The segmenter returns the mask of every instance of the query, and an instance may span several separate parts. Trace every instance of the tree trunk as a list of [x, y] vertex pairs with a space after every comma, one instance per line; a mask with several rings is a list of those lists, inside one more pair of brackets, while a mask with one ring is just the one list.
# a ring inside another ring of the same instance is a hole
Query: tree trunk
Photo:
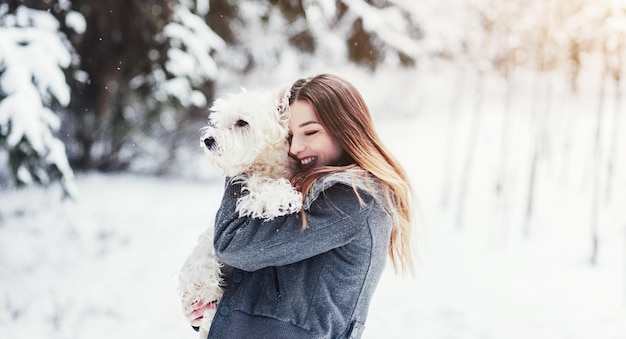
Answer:
[[576, 127], [578, 119], [578, 114], [579, 97], [577, 92], [570, 88], [567, 94], [568, 95], [563, 104], [565, 107], [565, 113], [562, 113], [565, 127], [562, 143], [562, 156], [559, 179], [562, 184], [566, 184], [568, 179], [570, 164], [570, 159], [572, 144], [572, 134]]
[[451, 96], [450, 104], [450, 109], [448, 117], [448, 130], [446, 142], [446, 150], [444, 154], [444, 158], [442, 184], [441, 206], [445, 208], [449, 205], [450, 197], [453, 183], [454, 169], [454, 160], [456, 157], [456, 130], [458, 118], [459, 105], [464, 91], [464, 86], [466, 74], [465, 68], [461, 67], [457, 68], [456, 79]]
[[606, 85], [606, 72], [603, 71], [599, 91], [596, 128], [594, 138], [593, 170], [592, 177], [593, 185], [592, 187], [593, 191], [591, 205], [591, 245], [590, 262], [592, 265], [596, 265], [598, 260], [599, 242], [598, 227], [598, 222], [600, 211], [600, 201], [601, 172], [602, 150], [601, 144], [602, 132], [603, 115], [605, 99]]
[[[526, 205], [526, 215], [523, 232], [524, 237], [528, 238], [531, 234], [532, 219], [536, 203], [536, 197], [535, 192], [537, 185], [537, 172], [540, 161], [543, 155], [548, 132], [548, 119], [551, 113], [553, 88], [549, 75], [544, 72], [537, 75], [537, 83], [535, 86], [535, 90], [533, 106], [533, 119], [535, 123], [533, 142], [529, 174], [528, 187]], [[542, 89], [545, 94], [545, 98], [540, 95]]]
[[615, 167], [618, 162], [620, 128], [621, 120], [620, 118], [622, 106], [622, 96], [620, 76], [620, 72], [618, 70], [614, 75], [614, 84], [615, 88], [614, 97], [614, 109], [613, 113], [611, 137], [610, 144], [610, 148], [607, 160], [607, 168], [605, 190], [605, 202], [610, 203], [613, 186], [613, 178], [615, 171]]
[[500, 240], [504, 242], [508, 238], [509, 228], [508, 212], [509, 204], [508, 198], [510, 194], [507, 182], [508, 177], [507, 170], [509, 160], [510, 146], [511, 120], [511, 106], [514, 89], [512, 76], [508, 71], [505, 76], [506, 88], [503, 111], [503, 119], [501, 128], [500, 157], [498, 172], [494, 188], [496, 195], [496, 212], [498, 216], [498, 221], [502, 224], [494, 229], [501, 231], [500, 236]]
[[540, 95], [541, 83], [541, 79], [544, 75], [540, 73], [536, 75], [532, 103], [533, 107], [531, 112], [532, 118], [531, 120], [534, 124], [533, 136], [530, 139], [532, 143], [531, 148], [532, 152], [531, 157], [528, 184], [526, 203], [525, 221], [524, 225], [523, 234], [526, 238], [530, 236], [531, 220], [533, 213], [536, 173], [540, 149], [540, 133], [541, 126], [539, 114], [541, 97]]
[[484, 97], [484, 86], [485, 78], [484, 71], [480, 70], [478, 72], [476, 88], [474, 113], [469, 132], [469, 137], [463, 165], [461, 173], [460, 188], [458, 196], [456, 219], [456, 225], [457, 229], [462, 229], [463, 225], [466, 200], [469, 183], [471, 177], [477, 141], [481, 125], [482, 113], [482, 108]]

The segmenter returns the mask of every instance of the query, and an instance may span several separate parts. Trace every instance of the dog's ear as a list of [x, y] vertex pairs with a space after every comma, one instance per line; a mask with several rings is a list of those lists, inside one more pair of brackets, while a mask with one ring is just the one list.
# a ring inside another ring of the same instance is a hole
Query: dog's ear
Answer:
[[290, 91], [288, 90], [282, 90], [278, 92], [277, 98], [277, 105], [279, 116], [281, 119], [288, 119], [289, 99], [290, 95]]

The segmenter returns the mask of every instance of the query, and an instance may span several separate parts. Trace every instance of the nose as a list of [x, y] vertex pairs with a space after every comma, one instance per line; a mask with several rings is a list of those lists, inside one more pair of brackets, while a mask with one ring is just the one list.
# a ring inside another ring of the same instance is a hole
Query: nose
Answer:
[[292, 137], [290, 144], [289, 151], [291, 154], [296, 155], [301, 152], [305, 149], [305, 147], [296, 137]]
[[209, 149], [209, 150], [213, 148], [215, 144], [215, 138], [213, 137], [208, 137], [203, 140], [203, 141], [207, 149]]

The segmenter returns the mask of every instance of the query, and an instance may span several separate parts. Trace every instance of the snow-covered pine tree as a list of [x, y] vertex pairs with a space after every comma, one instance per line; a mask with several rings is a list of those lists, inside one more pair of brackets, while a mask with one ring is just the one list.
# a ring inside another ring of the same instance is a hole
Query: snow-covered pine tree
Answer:
[[195, 2], [187, 0], [180, 3], [173, 8], [173, 18], [163, 29], [162, 36], [169, 41], [169, 48], [167, 54], [167, 60], [164, 66], [165, 70], [171, 75], [167, 80], [158, 84], [156, 91], [161, 94], [176, 98], [184, 107], [195, 106], [201, 107], [207, 104], [206, 97], [196, 88], [208, 81], [217, 80], [218, 66], [212, 57], [212, 53], [225, 47], [225, 42], [207, 24], [201, 15], [206, 15], [209, 9], [208, 1], [197, 1], [206, 4], [197, 6], [202, 13], [197, 13]]
[[59, 30], [59, 23], [49, 12], [30, 8], [22, 5], [12, 8], [7, 4], [0, 4], [0, 150], [9, 152], [9, 163], [16, 185], [21, 186], [33, 183], [47, 185], [57, 181], [61, 184], [66, 195], [75, 196], [73, 172], [68, 162], [64, 144], [54, 135], [60, 130], [60, 118], [50, 109], [53, 105], [57, 107], [66, 106], [70, 103], [70, 90], [66, 82], [64, 71], [71, 63], [72, 55]]
[[224, 48], [226, 44], [222, 38], [211, 29], [204, 18], [208, 13], [210, 8], [208, 0], [182, 0], [177, 3], [168, 4], [171, 14], [162, 29], [154, 33], [154, 39], [162, 48], [163, 57], [151, 64], [151, 72], [140, 74], [130, 80], [131, 89], [145, 88], [149, 94], [139, 102], [147, 108], [147, 121], [157, 115], [159, 123], [146, 132], [140, 143], [151, 163], [152, 170], [160, 174], [170, 171], [181, 146], [188, 145], [197, 140], [198, 122], [194, 115], [197, 111], [203, 120], [207, 118], [205, 108], [213, 98], [212, 85], [218, 77], [218, 65], [213, 57], [215, 52]]
[[234, 38], [224, 52], [215, 54], [223, 69], [248, 74], [252, 71], [271, 74], [271, 80], [282, 78], [292, 80], [294, 72], [315, 68], [315, 62], [328, 65], [352, 63], [374, 70], [382, 64], [412, 66], [427, 53], [428, 47], [422, 44], [423, 34], [419, 20], [412, 11], [413, 4], [405, 1], [351, 0], [297, 1], [253, 0], [242, 0], [237, 2], [233, 19], [227, 19], [228, 29], [232, 30]]
[[214, 82], [218, 67], [212, 56], [224, 43], [206, 23], [209, 7], [209, 0], [162, 0], [147, 2], [72, 0], [72, 7], [85, 15], [87, 22], [85, 33], [78, 37], [67, 33], [80, 56], [80, 64], [76, 68], [86, 81], [76, 77], [69, 79], [73, 94], [72, 101], [63, 120], [67, 129], [62, 137], [66, 144], [70, 162], [75, 170], [123, 171], [128, 170], [162, 174], [172, 170], [179, 146], [196, 144], [198, 127], [206, 118], [205, 106], [213, 97]]

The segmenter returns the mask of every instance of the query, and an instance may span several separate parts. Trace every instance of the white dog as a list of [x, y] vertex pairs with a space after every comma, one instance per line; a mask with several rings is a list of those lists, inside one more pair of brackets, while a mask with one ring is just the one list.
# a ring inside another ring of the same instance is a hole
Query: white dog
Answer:
[[[237, 201], [236, 209], [240, 216], [248, 216], [270, 220], [278, 216], [298, 212], [302, 206], [302, 195], [290, 183], [288, 179], [294, 173], [293, 161], [288, 158], [287, 126], [288, 118], [288, 97], [269, 93], [250, 92], [244, 90], [225, 99], [217, 99], [210, 110], [208, 126], [203, 129], [201, 144], [211, 164], [223, 170], [225, 175], [242, 183], [242, 190], [245, 194]], [[194, 302], [210, 302], [215, 306], [205, 312], [200, 329], [200, 337], [205, 339], [223, 291], [222, 266], [215, 256], [212, 238], [213, 228], [200, 235], [197, 246], [186, 260], [179, 274], [179, 288], [182, 293], [183, 303], [188, 305]]]

